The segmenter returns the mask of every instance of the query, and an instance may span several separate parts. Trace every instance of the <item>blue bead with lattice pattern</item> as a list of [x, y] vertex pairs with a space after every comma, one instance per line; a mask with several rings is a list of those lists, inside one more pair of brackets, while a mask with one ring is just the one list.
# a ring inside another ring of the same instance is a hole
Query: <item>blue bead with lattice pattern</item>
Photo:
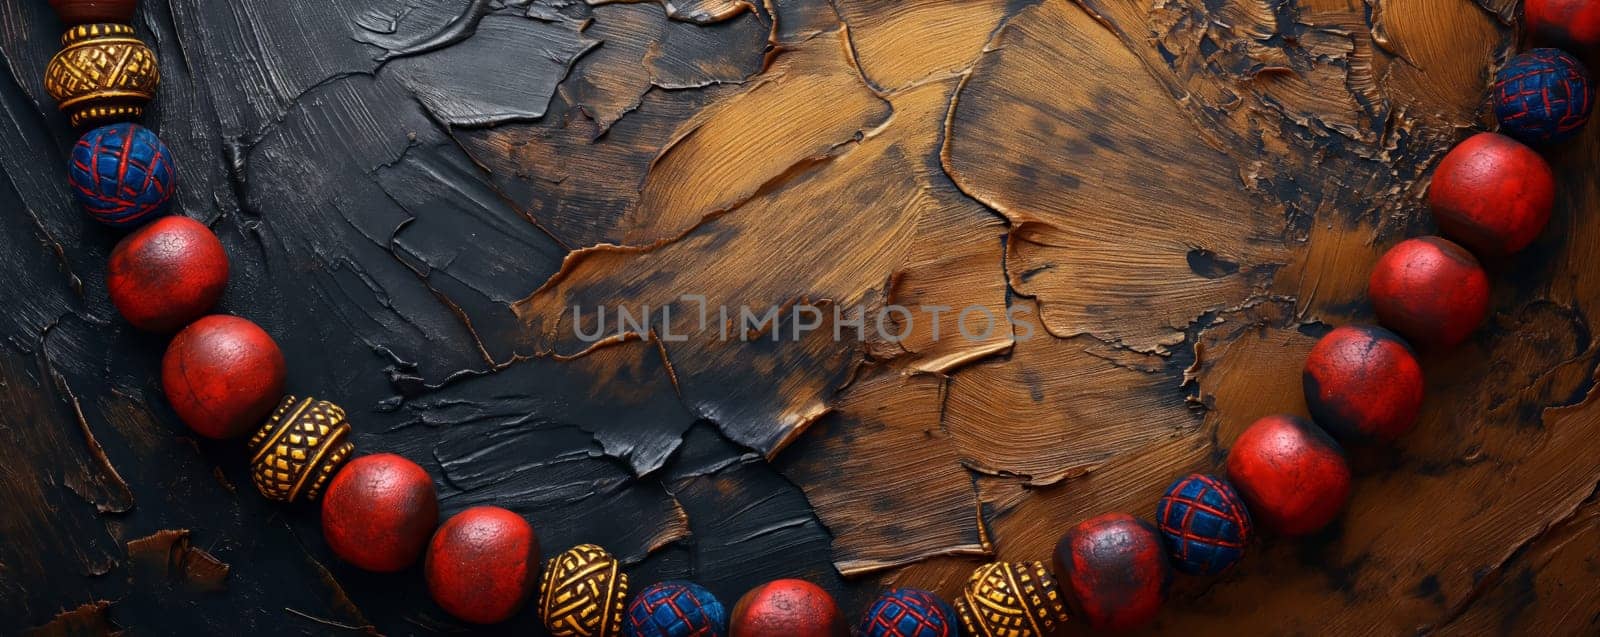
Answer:
[[72, 193], [91, 217], [112, 227], [127, 228], [139, 225], [154, 218], [164, 210], [172, 194], [175, 180], [175, 168], [170, 150], [153, 132], [137, 124], [119, 123], [90, 130], [81, 137], [72, 151], [68, 172]]
[[1250, 534], [1251, 522], [1246, 506], [1231, 486], [1221, 479], [1206, 474], [1191, 474], [1174, 482], [1158, 502], [1156, 518], [1173, 567], [1184, 573], [1194, 575], [1214, 575], [1235, 564], [1242, 556]]
[[623, 624], [623, 634], [629, 637], [724, 637], [727, 632], [728, 615], [722, 603], [708, 590], [696, 584], [684, 581], [667, 581], [651, 585], [638, 593], [627, 607], [627, 615]]
[[885, 592], [869, 608], [863, 617], [858, 629], [858, 637], [956, 637], [959, 633], [955, 612], [949, 605], [932, 593], [915, 588], [899, 588]]
[[1531, 145], [1549, 145], [1565, 141], [1577, 133], [1588, 120], [1592, 106], [1593, 94], [1586, 69], [1579, 60], [1559, 49], [1537, 48], [1514, 57], [1497, 73], [1493, 92], [1495, 111], [1501, 132]]

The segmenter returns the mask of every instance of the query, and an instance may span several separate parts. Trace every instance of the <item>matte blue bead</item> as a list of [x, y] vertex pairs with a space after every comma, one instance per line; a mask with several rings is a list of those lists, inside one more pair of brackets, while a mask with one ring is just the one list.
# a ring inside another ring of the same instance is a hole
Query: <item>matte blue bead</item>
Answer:
[[151, 220], [163, 210], [171, 197], [175, 180], [175, 168], [170, 151], [153, 132], [137, 124], [119, 123], [90, 130], [82, 136], [73, 149], [68, 171], [72, 191], [85, 210], [96, 220], [114, 227], [130, 228]]
[[1562, 142], [1576, 134], [1588, 120], [1592, 106], [1593, 96], [1587, 72], [1583, 64], [1571, 55], [1554, 48], [1538, 48], [1516, 56], [1497, 72], [1494, 89], [1495, 111], [1501, 132], [1531, 145], [1541, 146]]
[[944, 601], [928, 591], [911, 588], [899, 588], [885, 592], [871, 605], [861, 621], [858, 631], [858, 637], [953, 637], [960, 634], [954, 610]]
[[1222, 480], [1205, 474], [1191, 474], [1174, 482], [1158, 502], [1156, 517], [1172, 566], [1181, 572], [1192, 575], [1214, 575], [1235, 564], [1242, 556], [1249, 536], [1251, 524], [1247, 508], [1232, 487]]
[[722, 637], [726, 635], [728, 618], [725, 608], [713, 594], [699, 585], [684, 581], [667, 581], [654, 584], [640, 591], [628, 605], [626, 619], [623, 623], [623, 634], [632, 637]]

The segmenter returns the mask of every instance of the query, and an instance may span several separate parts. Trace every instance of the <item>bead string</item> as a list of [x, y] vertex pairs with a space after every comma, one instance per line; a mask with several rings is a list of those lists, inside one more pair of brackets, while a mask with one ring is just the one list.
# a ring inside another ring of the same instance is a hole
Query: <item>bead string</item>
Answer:
[[[136, 0], [50, 0], [68, 28], [45, 76], [45, 86], [74, 126], [94, 125], [74, 147], [68, 173], [74, 195], [94, 220], [135, 231], [117, 243], [108, 265], [108, 291], [119, 312], [138, 329], [175, 334], [163, 359], [162, 388], [178, 416], [195, 432], [214, 439], [242, 437], [266, 419], [250, 438], [252, 479], [265, 498], [285, 502], [322, 500], [323, 532], [335, 555], [376, 573], [402, 571], [424, 554], [429, 592], [442, 609], [469, 623], [490, 624], [509, 619], [532, 595], [533, 578], [542, 571], [537, 613], [551, 634], [559, 636], [847, 635], [848, 629], [829, 593], [804, 580], [777, 580], [750, 590], [730, 612], [707, 589], [685, 581], [658, 582], [629, 598], [629, 580], [616, 559], [597, 545], [578, 545], [540, 565], [538, 540], [525, 518], [499, 507], [468, 508], [438, 526], [438, 500], [431, 477], [417, 464], [392, 453], [353, 457], [345, 411], [328, 401], [283, 395], [285, 367], [280, 349], [264, 330], [244, 318], [210, 314], [227, 283], [228, 263], [220, 241], [206, 226], [180, 215], [164, 216], [176, 178], [171, 152], [153, 133], [135, 123], [160, 82], [155, 57], [129, 26]], [[936, 637], [960, 634], [1026, 636], [1049, 634], [1075, 614], [1097, 629], [1128, 630], [1151, 622], [1163, 601], [1173, 571], [1209, 577], [1238, 563], [1257, 524], [1289, 537], [1318, 531], [1339, 515], [1350, 493], [1351, 471], [1339, 443], [1391, 443], [1414, 425], [1422, 403], [1423, 377], [1410, 343], [1436, 352], [1462, 343], [1488, 315], [1488, 278], [1471, 251], [1499, 258], [1526, 248], [1543, 230], [1553, 207], [1554, 179], [1548, 164], [1526, 144], [1547, 145], [1570, 139], [1587, 120], [1593, 96], [1583, 63], [1559, 49], [1537, 49], [1514, 57], [1496, 76], [1494, 102], [1501, 133], [1479, 133], [1450, 150], [1436, 169], [1427, 202], [1446, 237], [1426, 236], [1400, 242], [1378, 259], [1369, 282], [1369, 296], [1382, 326], [1339, 326], [1321, 338], [1308, 356], [1302, 380], [1312, 421], [1282, 413], [1259, 419], [1238, 436], [1225, 462], [1226, 478], [1198, 473], [1174, 481], [1156, 505], [1154, 526], [1126, 513], [1109, 513], [1082, 522], [1064, 534], [1050, 568], [1043, 562], [993, 562], [976, 568], [953, 607], [930, 592], [907, 588], [889, 590], [868, 607], [856, 632], [867, 637]], [[1545, 39], [1586, 45], [1554, 17], [1578, 15], [1600, 25], [1600, 1], [1529, 0], [1525, 16], [1532, 31]]]

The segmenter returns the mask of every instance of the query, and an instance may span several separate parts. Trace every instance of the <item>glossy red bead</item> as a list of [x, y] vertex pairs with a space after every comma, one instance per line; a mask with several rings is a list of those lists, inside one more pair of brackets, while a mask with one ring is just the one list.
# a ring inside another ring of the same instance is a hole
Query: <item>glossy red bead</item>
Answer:
[[1098, 631], [1125, 631], [1137, 629], [1149, 623], [1160, 610], [1171, 581], [1171, 571], [1161, 539], [1150, 525], [1125, 513], [1108, 513], [1082, 522], [1067, 532], [1057, 544], [1054, 555], [1055, 574], [1065, 590], [1068, 603], [1076, 615]]
[[1508, 137], [1494, 133], [1480, 133], [1462, 142], [1448, 153], [1436, 168], [1428, 194], [1430, 208], [1443, 234], [1483, 256], [1504, 256], [1520, 251], [1538, 237], [1549, 220], [1554, 202], [1555, 184], [1552, 169], [1536, 151]]
[[1257, 420], [1238, 437], [1229, 453], [1226, 464], [1227, 479], [1247, 505], [1253, 520], [1283, 535], [1294, 536], [1307, 534], [1323, 528], [1339, 514], [1348, 500], [1351, 484], [1351, 473], [1341, 448], [1326, 433], [1305, 419], [1288, 415], [1272, 415]]
[[275, 341], [257, 325], [243, 318], [225, 315], [210, 315], [202, 318], [180, 331], [170, 342], [162, 362], [162, 385], [169, 403], [183, 422], [202, 436], [220, 439], [237, 437], [253, 432], [272, 411], [282, 397], [286, 372], [284, 357]]
[[1387, 442], [1397, 439], [1415, 424], [1424, 397], [1424, 382], [1422, 370], [1410, 347], [1394, 333], [1376, 326], [1348, 325], [1333, 329], [1317, 343], [1307, 357], [1302, 377], [1305, 399], [1313, 420], [1325, 430], [1342, 440]]
[[1379, 259], [1370, 276], [1368, 292], [1380, 322], [1421, 347], [1434, 350], [1448, 349], [1466, 340], [1484, 320], [1489, 308], [1489, 279], [1476, 258], [1461, 246], [1440, 237], [1429, 236], [1405, 240], [1394, 246]]
[[111, 253], [107, 269], [107, 285], [110, 298], [121, 315], [138, 329], [156, 332], [172, 332], [203, 316], [214, 307], [225, 290], [229, 275], [229, 262], [222, 244], [206, 225], [187, 217], [174, 215], [158, 218], [122, 239]]
[[424, 570], [429, 591], [435, 602], [453, 617], [476, 624], [494, 624], [510, 618], [528, 601], [537, 586], [540, 563], [539, 545], [532, 528], [521, 516], [500, 507], [480, 506], [467, 509], [448, 519], [434, 534], [426, 555]]
[[1558, 45], [1576, 50], [1592, 50], [1600, 47], [1600, 3], [1593, 0], [1524, 0], [1524, 18], [1529, 31], [1540, 43]]
[[364, 456], [351, 461], [335, 475], [323, 496], [321, 522], [324, 536], [332, 551], [343, 560], [365, 570], [376, 572], [397, 572], [410, 566], [420, 557], [438, 523], [439, 511], [435, 485], [426, 470], [402, 456], [387, 453]]
[[820, 587], [805, 580], [793, 579], [779, 579], [754, 588], [740, 598], [733, 609], [730, 625], [730, 637], [843, 637], [849, 634], [845, 621], [832, 597]]
[[100, 23], [129, 23], [136, 8], [137, 0], [49, 0], [50, 5], [54, 8], [63, 23], [70, 25]]

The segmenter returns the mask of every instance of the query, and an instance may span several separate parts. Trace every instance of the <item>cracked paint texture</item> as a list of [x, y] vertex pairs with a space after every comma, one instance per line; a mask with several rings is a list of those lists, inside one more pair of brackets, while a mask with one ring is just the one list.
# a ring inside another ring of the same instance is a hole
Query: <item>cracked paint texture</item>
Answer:
[[[162, 91], [148, 119], [181, 161], [177, 209], [209, 224], [227, 245], [234, 274], [221, 309], [262, 323], [287, 351], [291, 392], [334, 400], [350, 412], [358, 451], [402, 453], [434, 475], [445, 514], [491, 502], [526, 515], [549, 553], [583, 541], [606, 545], [639, 581], [694, 578], [728, 601], [766, 579], [800, 576], [822, 583], [853, 615], [884, 585], [918, 585], [951, 596], [980, 561], [1043, 558], [1070, 524], [1115, 509], [1146, 517], [1175, 475], [1216, 468], [1239, 431], [1260, 414], [1304, 411], [1298, 373], [1305, 352], [1332, 325], [1371, 319], [1363, 294], [1368, 268], [1390, 244], [1433, 228], [1422, 202], [1432, 165], [1454, 142], [1488, 121], [1482, 98], [1493, 69], [1519, 46], [1515, 3], [1497, 0], [971, 0], [357, 0], [346, 2], [147, 0], [134, 24], [162, 59]], [[315, 507], [275, 507], [253, 494], [241, 444], [189, 436], [162, 400], [156, 373], [163, 342], [122, 324], [106, 297], [102, 264], [118, 236], [84, 219], [61, 184], [72, 136], [40, 86], [59, 28], [45, 0], [16, 0], [0, 10], [0, 260], [13, 279], [0, 296], [0, 610], [0, 633], [456, 633], [463, 627], [429, 603], [419, 573], [375, 577], [338, 562], [321, 541]], [[1421, 423], [1391, 451], [1358, 450], [1351, 508], [1330, 530], [1298, 542], [1265, 537], [1236, 569], [1215, 580], [1182, 579], [1152, 632], [1232, 636], [1242, 624], [1275, 634], [1596, 632], [1595, 541], [1600, 532], [1600, 409], [1593, 397], [1600, 352], [1587, 312], [1600, 304], [1599, 132], [1549, 155], [1563, 187], [1550, 230], [1522, 256], [1488, 265], [1495, 289], [1490, 321], [1461, 351], [1424, 359], [1430, 392]], [[889, 325], [905, 338], [834, 341], [832, 317], [801, 339], [722, 338], [685, 293], [712, 307], [974, 307], [1030, 323], [962, 339], [956, 312]], [[654, 309], [653, 317], [593, 342], [600, 306]], [[531, 611], [498, 630], [540, 634]]]

